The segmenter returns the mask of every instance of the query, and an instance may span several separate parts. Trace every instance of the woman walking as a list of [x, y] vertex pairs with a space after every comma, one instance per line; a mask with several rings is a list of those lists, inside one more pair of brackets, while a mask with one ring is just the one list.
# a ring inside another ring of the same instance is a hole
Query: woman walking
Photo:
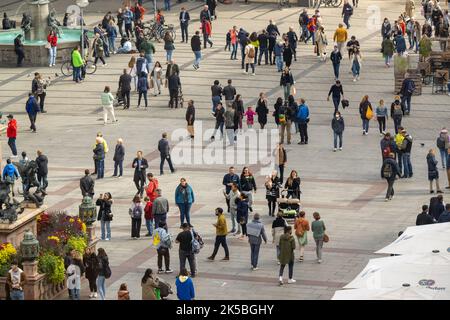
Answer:
[[286, 221], [282, 216], [282, 212], [278, 212], [276, 218], [272, 223], [272, 237], [273, 241], [272, 242], [276, 247], [276, 258], [279, 265], [280, 263], [280, 238], [283, 234], [284, 232], [284, 228], [288, 225]]
[[154, 94], [152, 95], [156, 96], [161, 94], [162, 76], [162, 67], [159, 61], [156, 61], [153, 69], [150, 75], [151, 79], [152, 86], [154, 91]]
[[306, 215], [305, 211], [301, 211], [296, 219], [294, 224], [295, 234], [299, 245], [299, 249], [300, 253], [299, 261], [302, 262], [304, 261], [304, 256], [305, 246], [306, 246], [308, 242], [307, 237], [307, 233], [310, 229], [309, 223], [305, 216]]
[[438, 162], [435, 157], [435, 151], [434, 149], [430, 149], [428, 154], [426, 158], [427, 162], [428, 170], [428, 179], [430, 183], [430, 194], [434, 194], [433, 185], [433, 180], [434, 182], [435, 180], [437, 193], [443, 193], [440, 188], [439, 183], [439, 174], [437, 166]]
[[317, 262], [320, 263], [322, 262], [322, 250], [326, 228], [324, 223], [321, 219], [320, 215], [318, 212], [314, 212], [313, 215], [315, 221], [312, 222], [311, 226], [311, 230], [313, 233], [313, 237], [315, 241], [316, 245], [316, 248]]
[[115, 147], [115, 150], [113, 158], [114, 164], [114, 172], [113, 177], [116, 177], [121, 178], [123, 174], [123, 164], [125, 153], [125, 149], [123, 145], [123, 139], [119, 138]]
[[111, 270], [109, 266], [109, 260], [107, 255], [104, 249], [99, 247], [97, 256], [98, 260], [98, 269], [99, 271], [97, 281], [97, 287], [99, 295], [101, 300], [105, 300], [106, 292], [105, 286], [105, 282], [107, 278], [110, 278], [111, 274]]
[[49, 67], [55, 66], [56, 62], [57, 48], [57, 43], [58, 39], [55, 31], [53, 30], [51, 30], [47, 37], [47, 44], [49, 52]]
[[257, 189], [255, 179], [250, 170], [248, 167], [244, 167], [240, 177], [241, 193], [245, 194], [247, 196], [248, 200], [249, 209], [252, 213], [253, 211], [252, 207], [253, 203], [253, 192], [256, 193]]
[[283, 285], [283, 279], [284, 269], [287, 264], [288, 266], [288, 277], [289, 275], [288, 283], [291, 284], [297, 282], [293, 277], [294, 262], [295, 258], [294, 253], [296, 247], [294, 238], [292, 235], [292, 227], [287, 225], [284, 229], [284, 234], [280, 238], [279, 244], [280, 250], [279, 263], [280, 261], [280, 268], [279, 277], [280, 285]]
[[371, 105], [369, 99], [368, 95], [365, 95], [362, 100], [359, 107], [359, 111], [361, 119], [362, 119], [363, 135], [367, 135], [368, 134], [369, 126], [369, 121], [372, 119], [373, 115], [373, 110]]
[[192, 205], [195, 201], [194, 193], [192, 188], [187, 182], [186, 178], [181, 178], [180, 183], [177, 187], [175, 191], [175, 202], [178, 207], [180, 211], [180, 229], [185, 221], [192, 227], [190, 220], [190, 210]]
[[70, 264], [66, 270], [67, 280], [67, 287], [70, 293], [71, 300], [80, 300], [81, 277], [84, 273], [85, 269], [82, 260], [82, 256], [78, 251], [74, 251], [72, 257]]
[[395, 134], [397, 134], [401, 125], [402, 120], [404, 113], [404, 109], [401, 103], [400, 96], [396, 95], [394, 99], [394, 102], [391, 104], [390, 115], [394, 123]]
[[283, 55], [283, 60], [286, 66], [286, 67], [290, 67], [292, 63], [293, 53], [293, 51], [289, 43], [287, 42], [285, 42], [283, 48], [282, 57]]
[[152, 269], [146, 269], [143, 277], [141, 281], [142, 293], [142, 300], [158, 300], [156, 293], [156, 289], [160, 288], [159, 287], [159, 279], [155, 277], [154, 277]]
[[129, 209], [129, 213], [131, 217], [132, 222], [131, 223], [131, 235], [132, 239], [139, 239], [140, 237], [140, 232], [142, 220], [142, 214], [144, 213], [144, 209], [143, 204], [142, 204], [140, 195], [135, 195], [133, 199], [133, 202], [131, 208]]
[[236, 26], [232, 26], [234, 27], [229, 31], [232, 50], [231, 53], [230, 60], [237, 60], [237, 56], [238, 42], [238, 31]]
[[167, 31], [164, 36], [163, 41], [164, 39], [164, 50], [166, 50], [166, 64], [169, 64], [169, 61], [171, 61], [173, 52], [175, 49], [174, 45], [174, 41], [170, 33], [170, 32]]
[[114, 123], [118, 121], [115, 117], [113, 104], [114, 100], [114, 96], [111, 94], [109, 86], [105, 86], [104, 91], [101, 95], [101, 99], [103, 110], [103, 119], [104, 125], [106, 125], [108, 120], [108, 115], [110, 115], [113, 124]]
[[281, 123], [280, 122], [280, 116], [282, 116], [284, 120], [284, 113], [282, 113], [283, 107], [283, 99], [280, 97], [278, 97], [275, 104], [274, 105], [274, 110], [272, 114], [275, 119], [275, 124], [276, 122], [277, 127], [279, 127]]
[[252, 70], [252, 76], [255, 76], [255, 63], [254, 63], [256, 56], [256, 49], [251, 43], [248, 39], [244, 50], [245, 56], [245, 67], [244, 74], [247, 74], [250, 66]]
[[281, 75], [280, 82], [280, 86], [284, 87], [283, 88], [284, 94], [284, 98], [287, 102], [289, 95], [291, 95], [291, 86], [293, 86], [295, 82], [294, 81], [292, 74], [289, 68], [290, 67], [285, 67]]
[[134, 56], [132, 56], [128, 64], [129, 71], [128, 72], [132, 78], [132, 81], [134, 85], [134, 90], [137, 91], [137, 72], [136, 61], [136, 57]]
[[94, 249], [88, 247], [85, 249], [85, 253], [83, 257], [83, 261], [85, 269], [85, 277], [88, 279], [90, 292], [89, 298], [97, 298], [97, 279], [99, 271], [98, 269], [99, 267], [98, 259]]
[[389, 68], [394, 54], [395, 48], [393, 40], [391, 39], [389, 35], [383, 40], [382, 45], [382, 49], [381, 49], [383, 56], [385, 60], [385, 64], [387, 68]]
[[387, 108], [384, 103], [384, 101], [382, 98], [379, 102], [379, 104], [376, 109], [376, 113], [379, 129], [380, 136], [383, 136], [386, 132], [386, 121], [388, 118], [388, 113]]
[[237, 221], [240, 225], [242, 229], [242, 234], [239, 238], [240, 240], [244, 240], [247, 235], [247, 227], [249, 211], [249, 201], [247, 195], [243, 193], [241, 193], [239, 198], [237, 200], [237, 208], [236, 219]]
[[326, 35], [324, 31], [324, 30], [323, 26], [319, 27], [317, 32], [316, 35], [316, 46], [317, 54], [319, 58], [320, 61], [326, 61], [327, 47], [328, 43]]
[[147, 94], [149, 87], [150, 89], [147, 76], [148, 77], [147, 73], [143, 72], [141, 72], [139, 76], [137, 85], [138, 93], [138, 104], [137, 108], [141, 107], [140, 106], [142, 96], [143, 98], [144, 96], [145, 108], [149, 107], [148, 106]]
[[210, 38], [212, 34], [212, 26], [211, 22], [204, 17], [203, 18], [201, 22], [201, 28], [203, 36], [204, 49], [208, 48], [207, 47], [206, 43], [209, 43], [210, 47], [210, 49], [213, 45], [213, 43], [210, 39]]
[[[238, 120], [238, 128], [241, 132], [242, 130], [242, 121], [245, 113], [244, 106], [241, 94], [237, 94], [234, 101], [232, 105], [235, 112], [235, 118], [239, 119]], [[236, 127], [235, 130], [237, 129]]]
[[254, 62], [255, 66], [257, 63], [257, 61], [259, 45], [258, 34], [255, 32], [253, 32], [249, 37], [251, 45], [253, 45], [255, 49], [255, 53]]
[[267, 108], [268, 103], [264, 92], [261, 92], [258, 100], [256, 110], [255, 110], [258, 115], [258, 120], [261, 129], [265, 129], [264, 128], [267, 123], [267, 115], [269, 112], [268, 106]]
[[100, 207], [99, 210], [97, 220], [101, 222], [101, 240], [107, 241], [111, 240], [111, 232], [110, 223], [113, 219], [113, 213], [112, 215], [111, 207], [113, 202], [111, 194], [109, 192], [100, 195], [95, 204]]
[[94, 39], [92, 46], [93, 48], [93, 57], [95, 58], [94, 63], [96, 65], [99, 59], [102, 61], [104, 67], [105, 66], [107, 65], [104, 59], [104, 46], [103, 41], [98, 33], [96, 33]]
[[359, 49], [355, 49], [354, 53], [352, 57], [352, 67], [351, 69], [353, 77], [353, 82], [355, 82], [359, 80], [361, 67], [362, 65], [362, 57]]
[[292, 170], [288, 178], [287, 179], [284, 187], [287, 191], [287, 198], [300, 199], [301, 192], [300, 188], [301, 182], [301, 180], [296, 170]]
[[278, 173], [275, 169], [272, 173], [272, 175], [267, 177], [266, 180], [265, 184], [266, 190], [266, 199], [268, 203], [269, 211], [269, 216], [275, 216], [276, 202], [276, 201], [279, 197], [280, 181], [279, 183]]
[[336, 152], [337, 150], [337, 141], [339, 138], [339, 150], [342, 151], [342, 144], [343, 134], [345, 127], [344, 120], [339, 111], [338, 110], [332, 120], [331, 125], [333, 131], [334, 137], [334, 147], [333, 151]]

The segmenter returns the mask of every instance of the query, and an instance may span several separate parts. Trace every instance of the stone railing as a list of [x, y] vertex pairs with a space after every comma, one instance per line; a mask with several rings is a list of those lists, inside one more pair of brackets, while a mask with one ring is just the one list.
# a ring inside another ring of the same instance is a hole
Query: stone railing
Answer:
[[[61, 284], [52, 284], [46, 279], [45, 275], [39, 274], [36, 278], [30, 281], [25, 287], [25, 300], [51, 300], [58, 295], [64, 290], [66, 289], [66, 283], [65, 279]], [[0, 300], [6, 299], [6, 277], [0, 277]], [[29, 295], [34, 295], [34, 297], [30, 297]]]

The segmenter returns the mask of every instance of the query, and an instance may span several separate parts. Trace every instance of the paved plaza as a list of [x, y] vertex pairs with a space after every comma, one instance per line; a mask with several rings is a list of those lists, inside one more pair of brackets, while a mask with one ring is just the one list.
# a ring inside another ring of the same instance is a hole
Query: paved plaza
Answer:
[[[334, 108], [332, 102], [325, 99], [334, 80], [331, 63], [318, 61], [311, 45], [298, 44], [298, 61], [291, 64], [297, 91], [296, 98], [304, 97], [310, 109], [309, 145], [298, 145], [299, 136], [295, 134], [292, 145], [286, 145], [288, 161], [285, 175], [296, 168], [302, 180], [302, 204], [310, 222], [314, 211], [321, 213], [331, 240], [325, 245], [323, 263], [316, 264], [314, 242], [310, 233], [304, 263], [295, 263], [294, 276], [298, 283], [279, 286], [275, 248], [270, 241], [261, 248], [259, 270], [250, 270], [250, 249], [248, 243], [229, 236], [230, 262], [209, 262], [205, 259], [211, 254], [215, 238], [214, 209], [218, 206], [226, 207], [222, 191], [222, 179], [230, 164], [175, 164], [177, 173], [159, 176], [159, 155], [157, 144], [162, 132], [185, 128], [185, 109], [167, 109], [168, 93], [166, 88], [159, 97], [149, 96], [149, 110], [137, 109], [137, 94], [132, 94], [130, 110], [116, 109], [117, 124], [102, 125], [99, 95], [108, 84], [115, 94], [119, 76], [129, 61], [130, 55], [114, 55], [81, 85], [61, 76], [59, 68], [0, 68], [0, 112], [14, 114], [19, 126], [17, 142], [19, 153], [25, 149], [31, 157], [38, 148], [49, 157], [49, 184], [46, 202], [50, 210], [66, 210], [71, 214], [77, 214], [81, 198], [79, 180], [86, 168], [93, 168], [92, 149], [97, 131], [102, 132], [111, 149], [105, 161], [105, 179], [95, 182], [96, 195], [110, 191], [114, 200], [111, 242], [99, 242], [98, 247], [106, 248], [112, 268], [112, 277], [107, 280], [107, 299], [115, 299], [119, 285], [126, 281], [132, 299], [141, 299], [140, 280], [146, 267], [157, 271], [156, 250], [151, 248], [151, 238], [131, 239], [128, 209], [135, 192], [131, 164], [137, 150], [143, 150], [150, 167], [170, 203], [169, 230], [175, 236], [179, 231], [179, 213], [174, 202], [174, 193], [180, 177], [185, 177], [194, 190], [197, 199], [190, 215], [192, 223], [205, 241], [205, 246], [197, 257], [199, 275], [194, 280], [197, 299], [236, 299], [240, 300], [273, 299], [328, 299], [360, 272], [371, 258], [381, 257], [372, 253], [392, 242], [400, 231], [414, 224], [422, 204], [429, 202], [426, 156], [442, 127], [450, 125], [450, 96], [431, 94], [431, 87], [424, 87], [422, 96], [413, 96], [411, 116], [403, 118], [403, 125], [413, 137], [412, 162], [415, 177], [396, 181], [394, 200], [385, 203], [386, 182], [380, 178], [381, 158], [377, 123], [372, 121], [368, 136], [362, 136], [358, 106], [363, 95], [368, 94], [374, 106], [381, 98], [389, 103], [393, 100], [394, 70], [385, 68], [379, 49], [382, 41], [379, 28], [367, 23], [368, 18], [377, 7], [381, 19], [386, 16], [393, 22], [404, 8], [404, 0], [361, 0], [352, 18], [349, 35], [355, 35], [360, 42], [363, 59], [360, 82], [352, 83], [348, 58], [344, 56], [341, 71], [345, 95], [351, 106], [342, 112], [346, 124], [343, 152], [333, 152], [331, 122]], [[298, 31], [299, 7], [278, 10], [274, 4], [254, 3], [246, 5], [240, 2], [232, 5], [219, 5], [217, 9], [218, 20], [213, 22], [213, 47], [203, 50], [200, 70], [193, 69], [194, 56], [189, 44], [180, 43], [181, 37], [178, 26], [175, 44], [174, 59], [181, 69], [181, 79], [185, 101], [192, 99], [195, 103], [197, 121], [201, 121], [204, 128], [212, 128], [210, 85], [216, 78], [224, 85], [229, 78], [243, 98], [245, 106], [254, 105], [260, 92], [266, 92], [269, 102], [269, 129], [275, 128], [272, 112], [276, 98], [284, 95], [275, 66], [256, 66], [256, 76], [243, 74], [238, 60], [230, 60], [228, 51], [224, 51], [226, 31], [234, 25], [251, 32], [266, 29], [269, 19], [273, 19], [282, 33], [292, 26]], [[55, 80], [47, 91], [46, 114], [38, 114], [37, 133], [30, 133], [25, 103], [33, 75], [37, 71]], [[272, 218], [268, 217], [263, 176], [260, 172], [261, 164], [251, 166], [257, 179], [258, 190], [255, 196], [254, 211], [261, 213], [266, 229], [270, 234]], [[99, 22], [107, 10], [115, 11], [121, 0], [97, 0], [86, 9], [86, 22], [91, 26]], [[111, 178], [113, 166], [113, 148], [118, 137], [124, 139], [126, 168], [122, 179]], [[341, 9], [324, 8], [320, 10], [331, 50], [334, 30], [342, 20]], [[198, 19], [203, 2], [183, 2], [191, 13], [190, 35], [201, 26]], [[174, 285], [178, 262], [178, 244], [171, 251], [171, 266], [175, 273], [160, 276]], [[180, 5], [176, 4], [166, 16], [167, 21], [177, 26]], [[158, 43], [154, 60], [165, 62], [163, 43]], [[60, 15], [71, 1], [59, 0], [52, 3]], [[11, 154], [2, 134], [3, 162]], [[13, 4], [0, 9], [13, 14], [18, 6]], [[447, 186], [445, 171], [440, 171], [441, 185]], [[81, 296], [87, 299], [88, 289], [84, 281]], [[257, 153], [256, 146], [250, 146], [248, 154]], [[393, 132], [393, 122], [388, 119], [388, 131]], [[449, 202], [450, 195], [447, 189], [443, 198]], [[236, 164], [238, 174], [244, 165]], [[64, 291], [60, 299], [67, 299]], [[232, 224], [227, 214], [229, 229]], [[220, 248], [217, 259], [223, 254]]]

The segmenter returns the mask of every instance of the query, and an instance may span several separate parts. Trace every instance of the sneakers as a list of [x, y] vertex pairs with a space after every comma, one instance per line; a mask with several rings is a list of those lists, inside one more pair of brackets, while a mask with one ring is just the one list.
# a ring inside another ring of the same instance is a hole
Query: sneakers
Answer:
[[162, 274], [165, 272], [161, 269], [160, 268], [157, 272], [157, 274]]
[[94, 297], [94, 293], [90, 293], [89, 296], [90, 299]]
[[247, 74], [248, 72], [244, 70], [243, 73], [243, 74]]
[[296, 283], [296, 280], [294, 279], [289, 279], [288, 282], [288, 284], [291, 284]]
[[252, 267], [252, 271], [256, 271], [260, 269], [257, 267]]
[[282, 285], [283, 285], [283, 279], [280, 275], [279, 280], [279, 284]]
[[97, 293], [96, 291], [93, 295], [93, 298], [97, 298]]
[[110, 238], [106, 238], [105, 241], [110, 241], [111, 239]]
[[319, 259], [317, 261], [319, 264], [323, 262], [321, 261], [323, 260]]
[[252, 76], [255, 76], [257, 74], [253, 73], [252, 72]]
[[169, 269], [168, 269], [164, 272], [167, 274], [173, 273], [173, 270]]
[[303, 262], [304, 260], [303, 256], [300, 256], [298, 260], [300, 261], [298, 262]]
[[336, 152], [337, 150], [337, 148], [335, 148], [334, 147], [333, 152]]
[[193, 67], [196, 71], [198, 68], [194, 63]]
[[342, 151], [344, 149], [341, 147], [340, 146], [339, 151]]

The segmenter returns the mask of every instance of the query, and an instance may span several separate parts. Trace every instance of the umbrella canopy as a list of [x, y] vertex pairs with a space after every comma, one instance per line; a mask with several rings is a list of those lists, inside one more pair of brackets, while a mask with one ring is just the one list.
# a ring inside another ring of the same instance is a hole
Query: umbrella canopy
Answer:
[[332, 299], [333, 300], [450, 300], [450, 290], [436, 290], [419, 287], [401, 287], [399, 288], [368, 289], [366, 288], [342, 290], [336, 291]]
[[376, 253], [391, 254], [400, 254], [423, 253], [430, 252], [433, 250], [438, 250], [441, 252], [450, 252], [450, 222], [446, 223], [439, 223], [427, 225], [408, 227], [400, 237], [391, 244], [376, 252]]
[[343, 288], [366, 288], [370, 289], [389, 288], [398, 288], [407, 283], [412, 287], [417, 287], [430, 288], [436, 290], [450, 291], [450, 277], [449, 273], [450, 267], [450, 253], [446, 252], [439, 252], [435, 253], [415, 254], [374, 259], [371, 259], [368, 264], [360, 274], [352, 281]]

